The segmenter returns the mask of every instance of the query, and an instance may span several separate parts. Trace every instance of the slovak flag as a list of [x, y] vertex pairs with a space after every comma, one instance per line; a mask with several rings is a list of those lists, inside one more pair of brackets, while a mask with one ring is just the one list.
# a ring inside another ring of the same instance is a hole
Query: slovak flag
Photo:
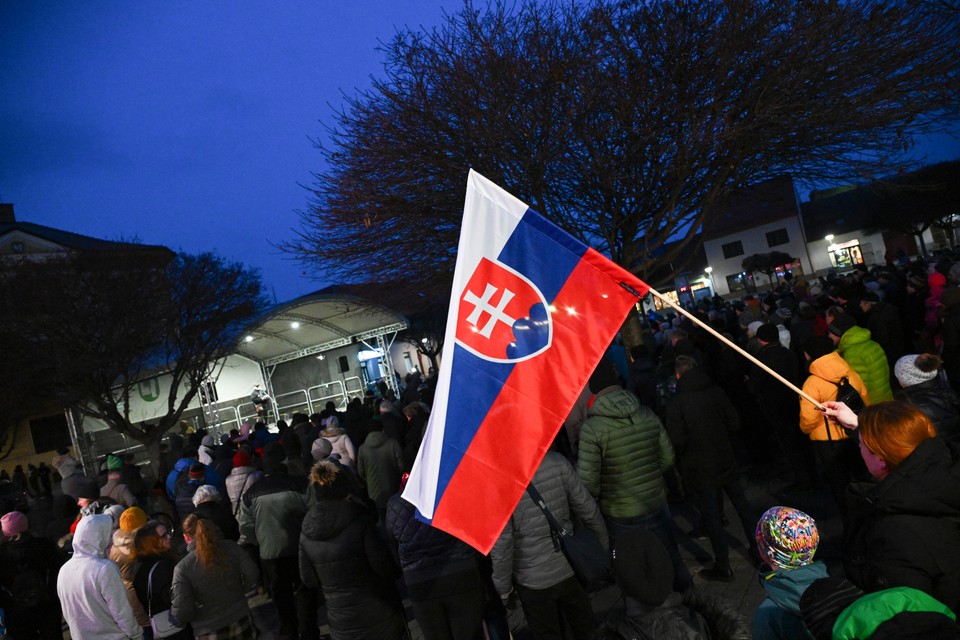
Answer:
[[471, 170], [468, 179], [466, 200], [437, 388], [429, 424], [403, 497], [417, 507], [419, 518], [457, 537], [486, 554], [492, 548], [567, 415], [629, 311], [650, 288], [644, 282], [546, 220], [522, 202]]

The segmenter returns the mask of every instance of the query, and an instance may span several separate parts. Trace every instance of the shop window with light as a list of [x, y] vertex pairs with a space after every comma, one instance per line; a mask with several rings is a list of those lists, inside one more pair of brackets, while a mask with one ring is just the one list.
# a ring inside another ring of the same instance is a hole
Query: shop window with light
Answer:
[[776, 276], [782, 279], [788, 272], [794, 276], [803, 275], [803, 270], [799, 260], [797, 260], [790, 264], [781, 265], [776, 267]]
[[727, 259], [742, 255], [745, 253], [742, 245], [742, 241], [737, 241], [721, 245], [721, 248], [725, 259]]
[[740, 291], [751, 292], [756, 290], [753, 275], [743, 272], [726, 276], [728, 288], [731, 293]]
[[766, 233], [766, 236], [768, 247], [773, 247], [789, 243], [789, 235], [785, 227], [777, 230]]
[[828, 249], [832, 266], [836, 268], [841, 268], [852, 267], [864, 263], [859, 240], [852, 240], [842, 243], [831, 244]]

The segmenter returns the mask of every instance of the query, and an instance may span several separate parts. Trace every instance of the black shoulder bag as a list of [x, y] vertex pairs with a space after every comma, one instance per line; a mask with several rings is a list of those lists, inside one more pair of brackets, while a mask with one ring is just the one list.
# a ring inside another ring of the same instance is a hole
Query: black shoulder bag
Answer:
[[534, 485], [529, 484], [526, 491], [544, 514], [549, 524], [555, 551], [563, 552], [578, 580], [589, 591], [595, 591], [613, 582], [613, 571], [610, 556], [603, 548], [596, 534], [587, 527], [582, 527], [570, 533], [561, 526], [547, 506]]

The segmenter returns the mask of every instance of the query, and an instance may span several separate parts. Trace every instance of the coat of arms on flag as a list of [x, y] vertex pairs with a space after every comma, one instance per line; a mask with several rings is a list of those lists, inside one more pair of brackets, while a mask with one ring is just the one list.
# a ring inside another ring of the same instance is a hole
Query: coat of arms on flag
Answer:
[[462, 292], [456, 334], [457, 342], [479, 357], [493, 361], [514, 362], [535, 356], [549, 347], [552, 325], [546, 302], [537, 287], [523, 275], [502, 264], [483, 258]]
[[419, 517], [487, 553], [495, 542], [566, 416], [630, 309], [648, 289], [645, 283], [597, 252], [573, 238], [497, 186], [471, 170], [468, 178], [467, 193], [438, 384], [428, 429], [403, 496], [417, 507]]

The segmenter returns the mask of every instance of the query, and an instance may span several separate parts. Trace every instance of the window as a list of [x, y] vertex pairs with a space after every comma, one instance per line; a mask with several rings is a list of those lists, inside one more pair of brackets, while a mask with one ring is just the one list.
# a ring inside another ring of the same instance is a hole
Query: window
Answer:
[[831, 263], [834, 267], [841, 268], [851, 267], [859, 264], [863, 264], [864, 260], [858, 240], [852, 240], [844, 243], [833, 244], [828, 247]]
[[743, 255], [744, 251], [742, 245], [742, 241], [737, 241], [725, 244], [721, 247], [725, 258], [729, 259], [738, 256]]
[[68, 447], [72, 444], [65, 415], [59, 414], [36, 419], [30, 420], [30, 430], [35, 453], [38, 454], [56, 450], [62, 447]]
[[789, 243], [789, 236], [786, 229], [782, 228], [774, 231], [768, 232], [766, 235], [767, 242], [769, 247], [772, 247]]

